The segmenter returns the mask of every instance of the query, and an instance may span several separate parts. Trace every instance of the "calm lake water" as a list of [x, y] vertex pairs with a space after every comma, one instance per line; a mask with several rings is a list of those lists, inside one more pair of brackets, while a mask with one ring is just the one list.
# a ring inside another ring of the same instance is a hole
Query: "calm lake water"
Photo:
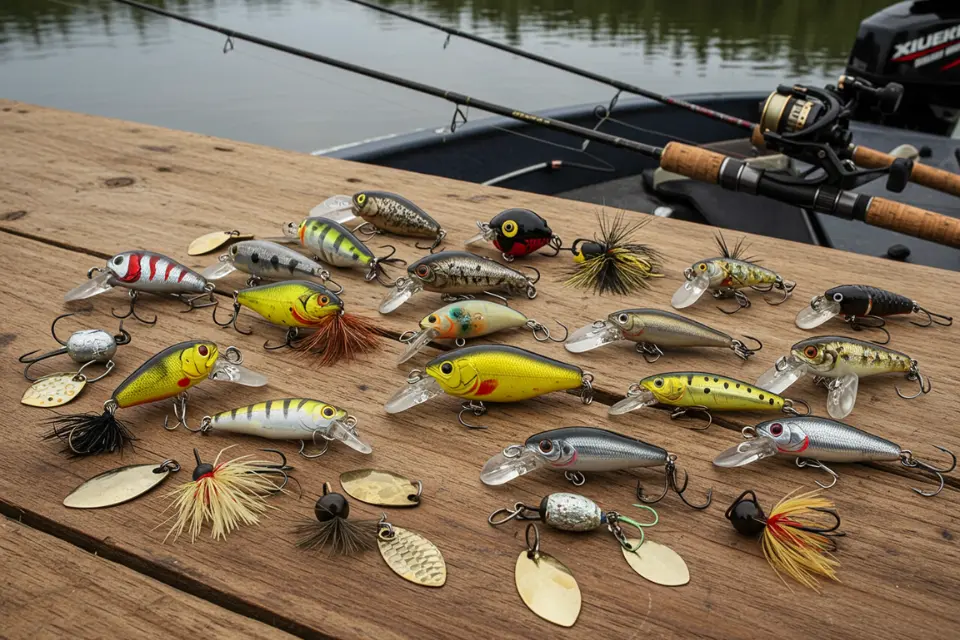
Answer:
[[[310, 151], [370, 137], [449, 123], [452, 108], [447, 103], [242, 42], [224, 56], [222, 36], [106, 0], [0, 0], [0, 97], [204, 133], [302, 151]], [[406, 2], [381, 0], [385, 5], [464, 29], [666, 94], [729, 90], [770, 90], [782, 82], [825, 83], [841, 72], [861, 19], [893, 2], [880, 0], [413, 0]], [[228, 27], [527, 111], [611, 99], [613, 89], [454, 37], [444, 49], [445, 34], [339, 0], [152, 0], [155, 5]]]

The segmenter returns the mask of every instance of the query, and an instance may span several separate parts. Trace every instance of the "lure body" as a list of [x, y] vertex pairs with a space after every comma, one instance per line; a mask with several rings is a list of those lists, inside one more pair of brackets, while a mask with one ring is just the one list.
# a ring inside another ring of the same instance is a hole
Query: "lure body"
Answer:
[[404, 236], [436, 239], [443, 233], [440, 224], [418, 206], [409, 200], [396, 194], [380, 191], [368, 191], [355, 194], [352, 198], [352, 213], [381, 230]]
[[107, 267], [112, 274], [110, 281], [114, 286], [159, 293], [204, 293], [207, 285], [206, 279], [194, 271], [172, 259], [157, 253], [146, 251], [129, 251], [117, 255], [108, 262]]
[[290, 280], [243, 289], [237, 292], [237, 303], [252, 310], [274, 324], [289, 327], [315, 327], [324, 323], [343, 309], [343, 303], [338, 296], [321, 285], [313, 282], [298, 280]]
[[447, 305], [422, 319], [419, 326], [424, 330], [432, 330], [436, 332], [434, 337], [444, 339], [466, 339], [484, 336], [503, 330], [520, 327], [527, 323], [527, 317], [518, 311], [505, 305], [483, 300], [464, 300]]
[[503, 211], [492, 218], [489, 223], [490, 230], [495, 233], [493, 240], [494, 246], [504, 254], [509, 256], [520, 257], [530, 254], [551, 243], [554, 235], [546, 220], [534, 212], [528, 209], [515, 208]]
[[222, 277], [234, 269], [238, 269], [250, 275], [275, 280], [281, 280], [306, 277], [314, 277], [325, 281], [329, 276], [325, 268], [318, 262], [294, 250], [274, 242], [259, 240], [241, 241], [231, 246], [227, 254], [227, 261], [213, 266], [206, 271], [212, 273], [208, 277]]
[[548, 461], [547, 467], [559, 471], [610, 471], [641, 467], [661, 467], [667, 463], [668, 452], [663, 448], [607, 430], [579, 426], [549, 430], [530, 436], [524, 444], [524, 449], [535, 450]]
[[667, 347], [731, 347], [734, 339], [725, 333], [693, 320], [671, 312], [654, 309], [627, 309], [611, 313], [607, 320], [619, 327], [624, 339]]
[[699, 262], [692, 266], [694, 275], [707, 274], [709, 281], [709, 288], [713, 290], [726, 289], [738, 289], [756, 286], [772, 285], [779, 281], [780, 277], [776, 272], [749, 262], [732, 258], [722, 257], [716, 257]]
[[74, 332], [67, 340], [65, 347], [67, 355], [74, 361], [81, 364], [92, 361], [100, 363], [104, 363], [112, 359], [116, 352], [118, 344], [117, 339], [108, 332], [100, 329], [85, 329]]
[[272, 439], [310, 439], [315, 432], [325, 433], [335, 422], [345, 419], [347, 415], [346, 411], [320, 401], [303, 398], [285, 398], [257, 403], [221, 412], [211, 416], [209, 430], [249, 435]]
[[826, 298], [839, 304], [840, 313], [847, 316], [886, 316], [912, 313], [915, 309], [916, 305], [914, 301], [902, 295], [867, 285], [841, 285], [828, 290], [823, 294]]
[[770, 438], [776, 445], [777, 453], [830, 462], [896, 461], [901, 458], [901, 447], [890, 441], [841, 422], [825, 418], [810, 416], [803, 416], [767, 421], [756, 426], [757, 436]]
[[297, 228], [297, 235], [302, 245], [314, 251], [319, 259], [328, 264], [339, 267], [355, 267], [370, 268], [375, 262], [376, 258], [370, 249], [351, 232], [342, 225], [330, 219], [322, 217], [304, 218]]
[[474, 294], [486, 292], [502, 292], [512, 296], [525, 295], [531, 298], [530, 292], [535, 290], [532, 283], [527, 276], [520, 272], [488, 258], [464, 251], [444, 251], [423, 257], [408, 267], [408, 275], [421, 284], [423, 289], [436, 293]]
[[546, 496], [542, 499], [538, 510], [541, 520], [546, 524], [559, 530], [577, 532], [592, 531], [607, 523], [605, 513], [593, 500], [581, 495], [570, 493], [554, 493]]
[[781, 411], [784, 406], [784, 398], [741, 380], [704, 372], [671, 372], [646, 377], [639, 382], [639, 386], [649, 392], [659, 403], [684, 408], [703, 407], [709, 410], [734, 411]]
[[111, 396], [119, 408], [129, 407], [161, 400], [173, 397], [201, 382], [208, 377], [218, 360], [219, 350], [215, 343], [207, 341], [190, 340], [173, 345], [158, 353], [145, 362], [116, 388]]
[[901, 372], [910, 372], [915, 362], [906, 354], [873, 343], [845, 337], [831, 336], [820, 336], [797, 342], [791, 349], [792, 356], [805, 365], [809, 370], [817, 375], [830, 378], [836, 378], [849, 374], [854, 374], [861, 378], [872, 375]]

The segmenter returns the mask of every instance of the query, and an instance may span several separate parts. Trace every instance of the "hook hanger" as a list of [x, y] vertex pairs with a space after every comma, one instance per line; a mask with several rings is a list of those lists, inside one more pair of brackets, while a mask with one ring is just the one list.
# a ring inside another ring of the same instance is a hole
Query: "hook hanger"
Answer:
[[136, 311], [136, 303], [139, 297], [139, 292], [134, 289], [130, 289], [128, 293], [129, 299], [129, 306], [128, 311], [124, 314], [117, 314], [116, 310], [112, 308], [111, 313], [115, 318], [122, 319], [132, 317], [144, 324], [151, 325], [156, 325], [158, 318], [156, 314], [152, 320], [147, 320], [138, 315]]
[[461, 409], [458, 415], [459, 422], [464, 426], [470, 429], [487, 429], [488, 427], [484, 425], [473, 425], [466, 422], [463, 418], [463, 414], [469, 411], [475, 416], [478, 417], [484, 415], [487, 410], [486, 406], [481, 402], [477, 402], [470, 400], [472, 401], [464, 401], [461, 405]]

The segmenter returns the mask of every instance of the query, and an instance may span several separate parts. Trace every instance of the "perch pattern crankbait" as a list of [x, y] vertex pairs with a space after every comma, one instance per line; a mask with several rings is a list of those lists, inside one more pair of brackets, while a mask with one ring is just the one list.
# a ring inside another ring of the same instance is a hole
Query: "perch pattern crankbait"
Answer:
[[656, 362], [664, 353], [662, 348], [714, 347], [731, 349], [737, 356], [745, 360], [762, 348], [762, 342], [750, 336], [744, 337], [757, 343], [755, 347], [749, 349], [744, 342], [709, 326], [675, 313], [647, 308], [619, 310], [609, 314], [606, 320], [599, 320], [574, 332], [568, 337], [565, 346], [568, 351], [575, 353], [585, 352], [621, 340], [629, 340], [636, 343], [636, 350], [650, 363]]
[[787, 281], [774, 271], [756, 264], [754, 258], [744, 256], [745, 249], [742, 237], [732, 251], [728, 248], [722, 236], [718, 234], [717, 241], [721, 256], [698, 261], [683, 271], [686, 281], [674, 294], [671, 301], [674, 308], [681, 309], [695, 304], [705, 292], [709, 291], [716, 299], [734, 297], [738, 306], [731, 311], [719, 309], [725, 313], [732, 314], [752, 304], [742, 289], [749, 288], [764, 292], [776, 290], [781, 293], [780, 299], [773, 301], [765, 299], [769, 304], [776, 305], [782, 304], [792, 293], [796, 286], [795, 282]]
[[419, 206], [407, 199], [397, 194], [382, 191], [361, 191], [352, 196], [342, 195], [333, 196], [311, 210], [309, 217], [323, 217], [344, 225], [357, 216], [365, 222], [354, 230], [365, 235], [373, 235], [379, 232], [386, 232], [394, 235], [429, 239], [433, 241], [432, 245], [423, 247], [417, 244], [417, 248], [433, 252], [445, 238], [446, 233], [437, 222]]
[[368, 281], [375, 279], [385, 285], [391, 284], [385, 278], [383, 265], [398, 264], [406, 264], [402, 259], [389, 257], [397, 250], [389, 245], [382, 247], [392, 249], [389, 255], [382, 257], [375, 256], [371, 250], [350, 231], [336, 221], [322, 217], [304, 219], [299, 223], [288, 223], [284, 228], [284, 235], [297, 237], [301, 245], [313, 251], [319, 260], [330, 265], [343, 268], [360, 268], [368, 270], [364, 279]]
[[[222, 278], [235, 271], [239, 270], [249, 275], [248, 284], [256, 284], [261, 279], [280, 280], [297, 279], [307, 277], [317, 278], [322, 282], [330, 281], [330, 273], [318, 262], [294, 250], [272, 241], [260, 240], [248, 240], [232, 245], [227, 252], [219, 256], [219, 262], [202, 271], [206, 279], [215, 280]], [[342, 292], [342, 287], [338, 286], [337, 294]]]
[[503, 259], [508, 262], [535, 252], [544, 247], [549, 246], [555, 250], [551, 256], [557, 256], [563, 242], [550, 228], [546, 220], [531, 210], [519, 208], [505, 210], [493, 217], [488, 223], [476, 222], [480, 232], [466, 241], [465, 247], [485, 242], [491, 242], [501, 253]]
[[662, 256], [658, 251], [647, 245], [632, 243], [631, 239], [634, 233], [648, 223], [650, 218], [645, 217], [634, 223], [627, 222], [622, 211], [611, 222], [603, 215], [598, 216], [600, 235], [592, 240], [577, 238], [570, 247], [573, 257], [574, 265], [565, 284], [578, 289], [591, 289], [597, 294], [611, 293], [623, 295], [635, 292], [649, 287], [648, 278], [663, 277], [661, 270]]
[[643, 502], [654, 503], [663, 499], [669, 490], [676, 492], [687, 505], [696, 509], [706, 508], [712, 501], [712, 488], [707, 493], [706, 503], [698, 505], [688, 502], [684, 495], [688, 479], [685, 471], [682, 483], [678, 481], [677, 456], [660, 447], [614, 432], [594, 427], [577, 426], [550, 430], [532, 435], [522, 444], [510, 445], [488, 460], [480, 474], [481, 481], [488, 485], [501, 485], [537, 469], [544, 468], [562, 471], [567, 479], [579, 487], [586, 482], [583, 472], [610, 471], [638, 468], [662, 467], [665, 472], [663, 493], [653, 499], [645, 498], [638, 480], [636, 496]]
[[947, 468], [937, 468], [916, 458], [912, 452], [888, 440], [834, 420], [811, 416], [800, 416], [768, 421], [742, 430], [745, 441], [719, 454], [713, 462], [718, 467], [740, 467], [774, 455], [796, 456], [796, 466], [820, 468], [832, 477], [831, 485], [817, 484], [826, 489], [832, 487], [838, 481], [838, 474], [823, 463], [828, 462], [844, 463], [898, 461], [905, 467], [921, 469], [936, 476], [939, 481], [938, 490], [928, 492], [913, 488], [916, 493], [926, 497], [936, 496], [944, 487], [944, 475], [956, 467], [956, 456], [946, 448], [934, 445], [939, 450], [951, 456], [952, 464]]
[[782, 392], [807, 373], [814, 373], [816, 381], [825, 385], [828, 390], [827, 408], [830, 416], [836, 419], [842, 419], [851, 413], [855, 405], [860, 378], [880, 374], [905, 373], [908, 380], [918, 382], [920, 390], [912, 396], [904, 395], [897, 386], [896, 393], [903, 399], [913, 399], [931, 391], [931, 381], [920, 373], [918, 362], [906, 354], [872, 343], [839, 336], [820, 336], [798, 342], [791, 347], [791, 354], [781, 358], [757, 380], [757, 385], [776, 393]]

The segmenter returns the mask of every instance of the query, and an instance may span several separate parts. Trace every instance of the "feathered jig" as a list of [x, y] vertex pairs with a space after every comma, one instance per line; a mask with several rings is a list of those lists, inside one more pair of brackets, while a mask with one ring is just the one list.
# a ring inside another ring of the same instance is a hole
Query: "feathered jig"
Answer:
[[649, 287], [648, 278], [663, 277], [661, 270], [661, 254], [648, 245], [629, 242], [634, 233], [650, 221], [647, 217], [633, 223], [628, 222], [620, 211], [611, 222], [604, 215], [598, 215], [600, 234], [591, 241], [581, 238], [574, 241], [571, 249], [576, 264], [565, 284], [579, 289], [590, 289], [599, 294], [610, 292], [623, 295]]
[[364, 316], [347, 313], [341, 313], [330, 317], [312, 333], [291, 344], [294, 349], [319, 355], [318, 362], [321, 366], [327, 366], [343, 360], [354, 360], [358, 354], [374, 351], [379, 347], [381, 332], [374, 322]]
[[317, 501], [314, 509], [316, 520], [306, 520], [294, 527], [293, 533], [299, 537], [295, 544], [301, 549], [310, 550], [325, 549], [332, 555], [352, 555], [372, 548], [376, 543], [379, 527], [378, 520], [349, 521], [349, 503], [344, 495], [333, 492], [329, 483], [323, 483], [323, 494]]

